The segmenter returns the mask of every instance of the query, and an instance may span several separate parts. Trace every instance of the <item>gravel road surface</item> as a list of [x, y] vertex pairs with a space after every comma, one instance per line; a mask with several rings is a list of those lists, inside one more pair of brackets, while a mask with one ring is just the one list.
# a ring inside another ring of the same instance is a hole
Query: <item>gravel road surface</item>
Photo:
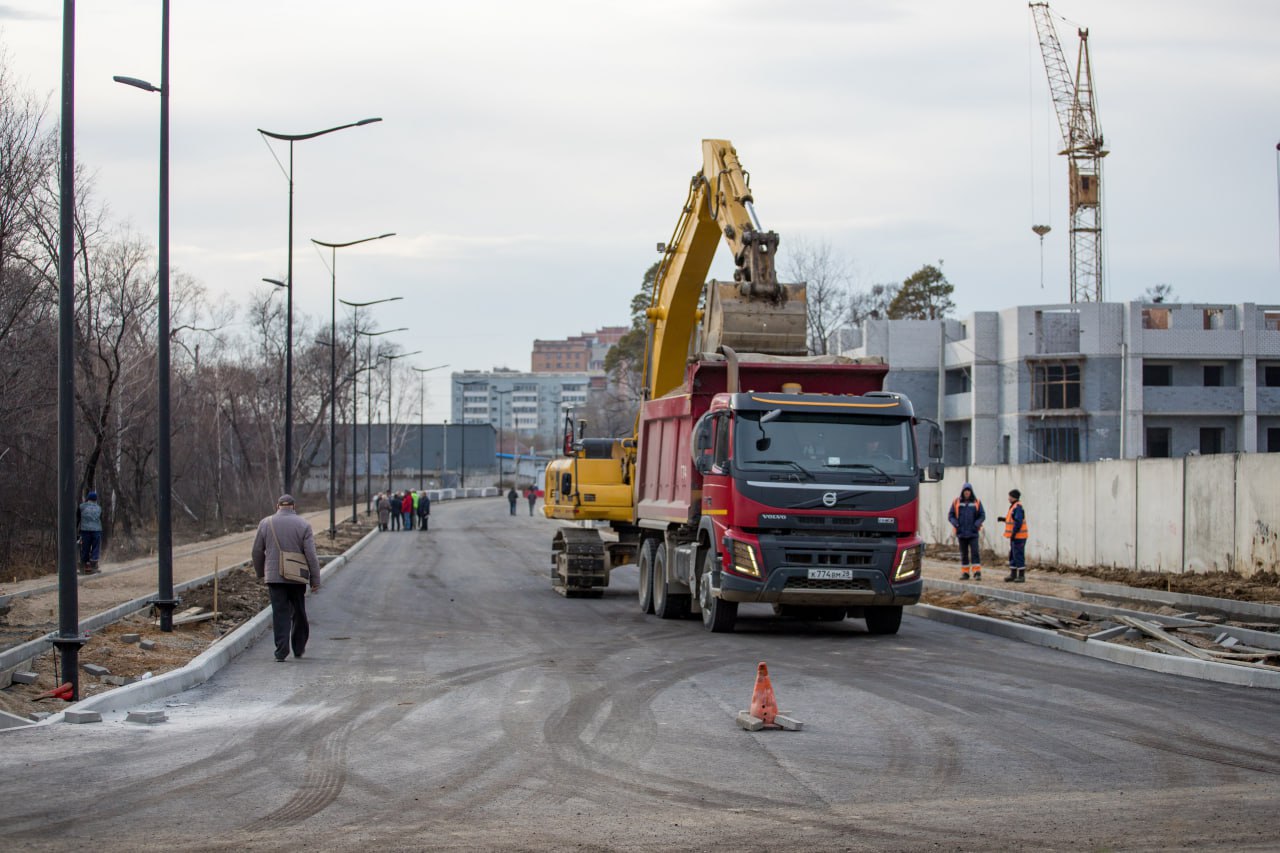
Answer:
[[[504, 499], [435, 504], [430, 531], [381, 533], [309, 603], [313, 636], [305, 659], [278, 664], [261, 641], [204, 686], [146, 707], [167, 709], [166, 723], [62, 724], [0, 734], [0, 845], [9, 849], [385, 849], [656, 850], [1275, 849], [1280, 835], [1280, 696], [1114, 666], [909, 617], [898, 636], [870, 637], [859, 619], [836, 624], [777, 621], [764, 609], [743, 608], [736, 634], [709, 635], [695, 622], [666, 622], [637, 612], [634, 568], [619, 569], [602, 600], [567, 600], [551, 592], [547, 574], [552, 521], [508, 514]], [[743, 732], [732, 720], [750, 698], [756, 663], [767, 660], [782, 709], [805, 722], [804, 732]]]

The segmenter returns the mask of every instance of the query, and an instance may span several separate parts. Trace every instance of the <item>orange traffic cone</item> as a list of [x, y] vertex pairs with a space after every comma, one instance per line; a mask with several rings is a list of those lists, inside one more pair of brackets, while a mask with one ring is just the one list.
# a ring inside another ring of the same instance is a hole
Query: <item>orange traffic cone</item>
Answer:
[[778, 712], [778, 708], [775, 696], [768, 673], [767, 663], [762, 661], [758, 664], [757, 673], [750, 708], [750, 715], [761, 720], [766, 726], [773, 725]]
[[736, 720], [739, 727], [752, 732], [766, 728], [799, 731], [804, 727], [802, 722], [793, 718], [786, 713], [779, 711], [766, 662], [759, 662], [757, 670], [757, 675], [754, 687], [750, 709], [739, 711]]

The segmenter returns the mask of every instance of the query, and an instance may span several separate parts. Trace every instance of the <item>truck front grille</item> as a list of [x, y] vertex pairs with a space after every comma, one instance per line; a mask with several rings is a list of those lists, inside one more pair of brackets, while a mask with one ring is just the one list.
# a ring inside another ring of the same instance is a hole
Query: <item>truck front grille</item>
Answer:
[[874, 561], [872, 554], [866, 553], [843, 551], [828, 551], [793, 549], [784, 549], [784, 560], [787, 565], [822, 567], [864, 567], [872, 565]]
[[822, 590], [845, 591], [872, 591], [873, 587], [869, 579], [863, 578], [856, 578], [848, 580], [819, 580], [800, 577], [789, 577], [783, 589], [790, 590]]

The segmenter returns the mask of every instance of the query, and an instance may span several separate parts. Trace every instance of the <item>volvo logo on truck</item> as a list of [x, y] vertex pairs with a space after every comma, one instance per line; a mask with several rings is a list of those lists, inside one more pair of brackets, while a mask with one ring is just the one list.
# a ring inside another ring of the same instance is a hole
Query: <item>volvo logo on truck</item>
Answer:
[[822, 499], [823, 505], [827, 507], [833, 507], [837, 502], [837, 493], [830, 491], [823, 494]]

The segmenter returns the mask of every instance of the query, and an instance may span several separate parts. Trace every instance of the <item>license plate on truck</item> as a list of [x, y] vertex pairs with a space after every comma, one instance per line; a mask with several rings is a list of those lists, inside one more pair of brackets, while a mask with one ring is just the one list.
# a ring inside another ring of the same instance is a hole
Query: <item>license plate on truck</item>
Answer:
[[852, 570], [848, 569], [808, 569], [807, 578], [811, 580], [852, 580]]

